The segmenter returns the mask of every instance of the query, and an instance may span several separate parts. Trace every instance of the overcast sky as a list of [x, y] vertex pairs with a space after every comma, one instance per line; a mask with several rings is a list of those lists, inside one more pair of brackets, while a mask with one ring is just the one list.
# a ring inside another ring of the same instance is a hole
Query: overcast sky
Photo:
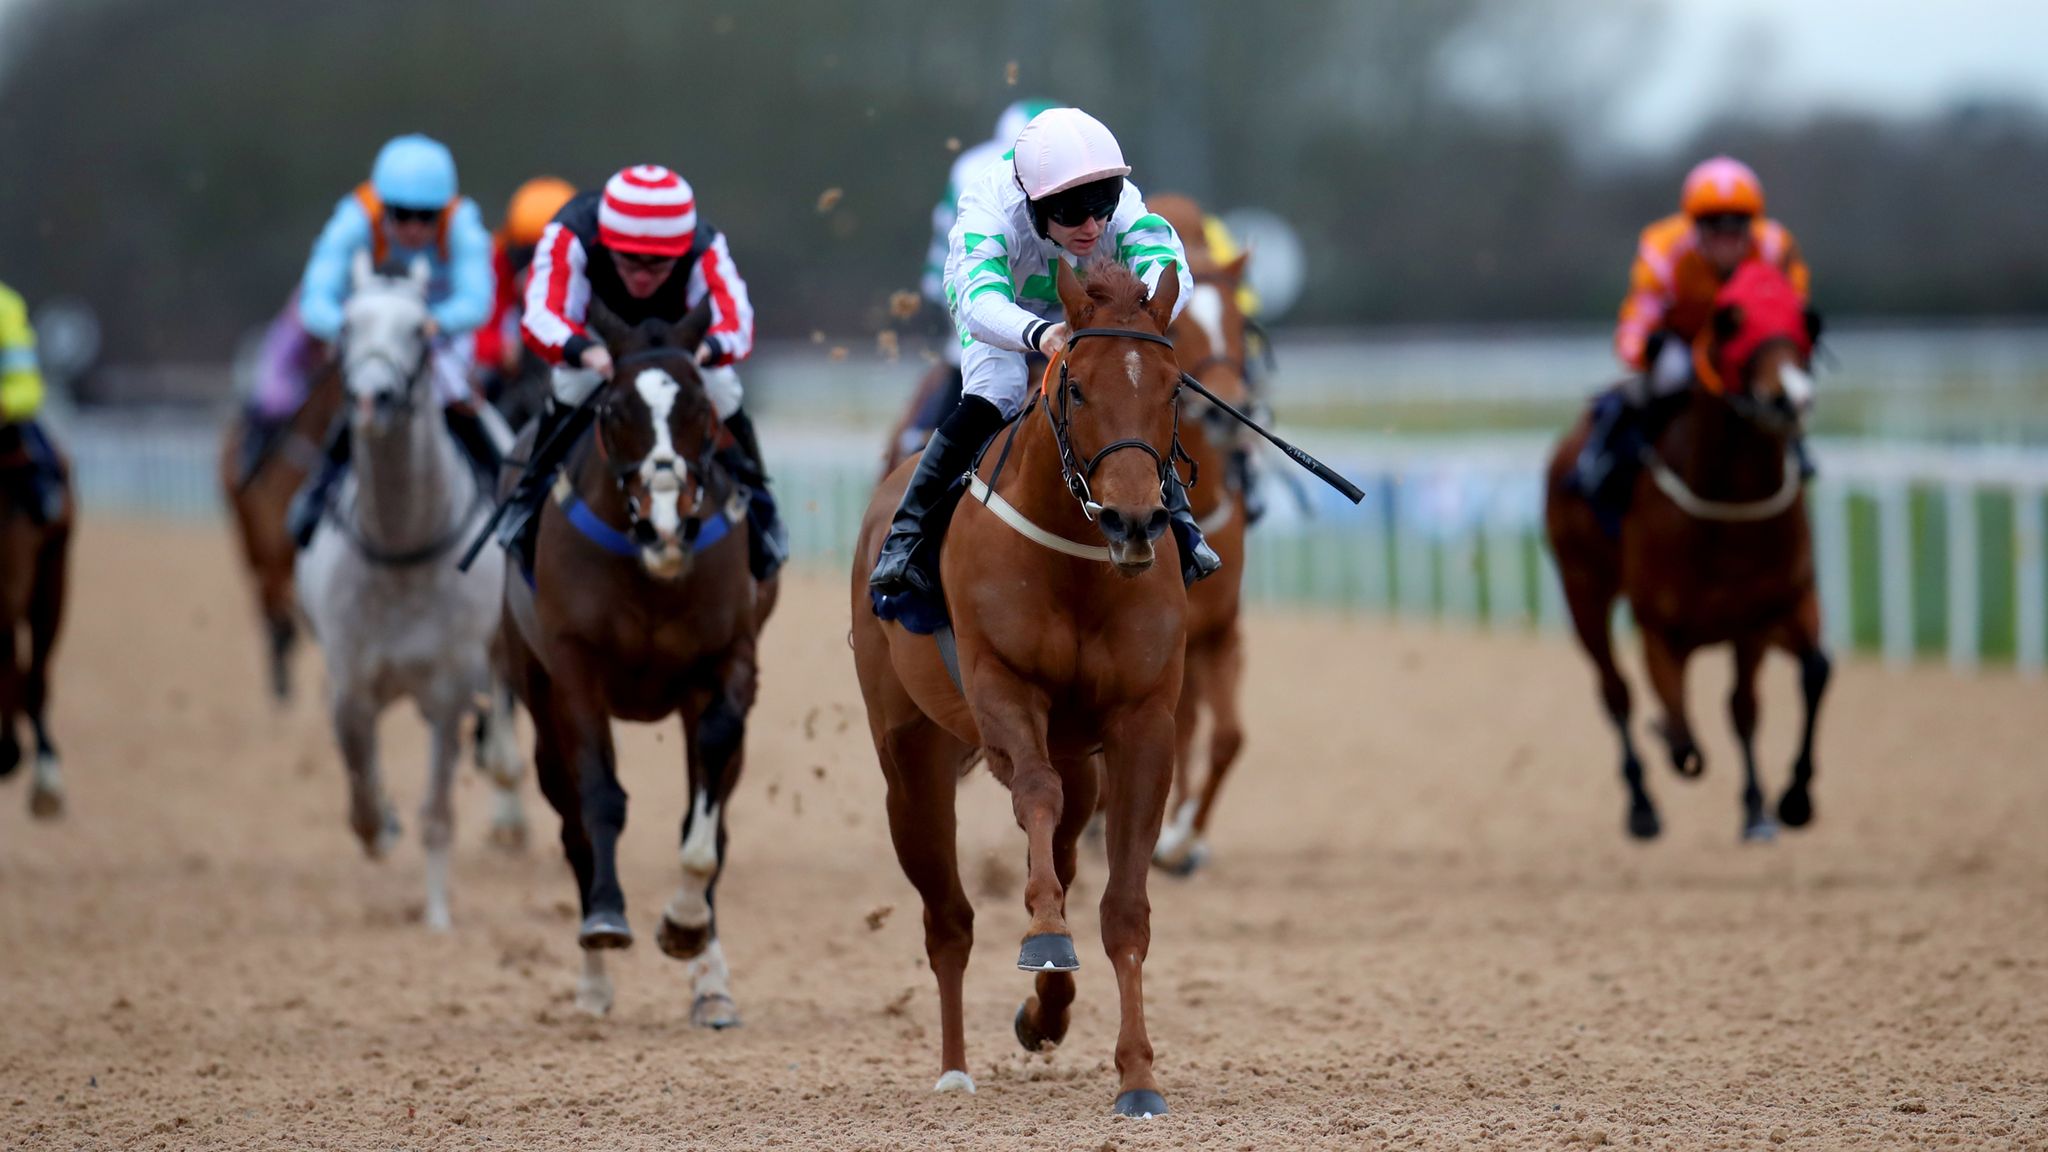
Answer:
[[1743, 104], [1798, 115], [1829, 108], [1854, 108], [1905, 114], [1928, 112], [1971, 97], [2017, 97], [2048, 106], [2048, 0], [1684, 0], [1667, 5], [1656, 65], [1639, 90], [1641, 96], [1610, 125], [1626, 144], [1652, 144], [1694, 126], [1741, 95], [1728, 93], [1728, 64], [1743, 44], [1768, 39], [1772, 59], [1764, 90], [1748, 95]]
[[[1932, 111], [1963, 99], [2012, 96], [2048, 107], [2048, 0], [1610, 0], [1617, 5], [1660, 3], [1665, 11], [1656, 52], [1626, 108], [1619, 109], [1605, 128], [1619, 145], [1652, 147], [1679, 136], [1738, 101], [1750, 109], [1796, 116], [1833, 107], [1912, 115]], [[1758, 43], [1768, 44], [1769, 69], [1761, 91], [1733, 91], [1729, 65]], [[10, 34], [19, 26], [10, 18], [32, 5], [63, 0], [0, 0], [0, 69], [20, 46]]]

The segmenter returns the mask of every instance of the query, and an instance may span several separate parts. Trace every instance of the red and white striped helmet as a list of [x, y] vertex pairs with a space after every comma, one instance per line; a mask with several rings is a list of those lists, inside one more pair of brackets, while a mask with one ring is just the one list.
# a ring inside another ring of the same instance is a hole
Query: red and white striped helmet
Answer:
[[677, 174], [660, 165], [640, 165], [620, 170], [607, 181], [599, 210], [599, 239], [604, 246], [616, 252], [673, 257], [684, 255], [691, 246], [698, 221], [691, 186]]

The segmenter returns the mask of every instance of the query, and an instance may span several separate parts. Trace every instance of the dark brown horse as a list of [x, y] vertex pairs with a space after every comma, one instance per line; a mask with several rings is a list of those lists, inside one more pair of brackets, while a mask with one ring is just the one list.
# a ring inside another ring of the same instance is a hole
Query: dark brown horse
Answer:
[[[1161, 831], [1153, 863], [1178, 875], [1190, 875], [1210, 858], [1206, 835], [1224, 779], [1243, 749], [1244, 734], [1238, 699], [1244, 659], [1240, 618], [1246, 550], [1247, 503], [1240, 476], [1231, 468], [1233, 454], [1247, 448], [1243, 426], [1201, 397], [1184, 395], [1183, 420], [1200, 431], [1183, 441], [1201, 481], [1189, 489], [1190, 503], [1206, 538], [1224, 563], [1222, 570], [1188, 589], [1187, 650], [1182, 691], [1176, 717], [1176, 771], [1172, 818]], [[1220, 266], [1198, 258], [1191, 261], [1196, 283], [1193, 298], [1170, 331], [1180, 366], [1219, 398], [1242, 409], [1248, 407], [1247, 323], [1236, 299], [1248, 253]], [[1196, 738], [1205, 717], [1208, 724], [1205, 771], [1198, 768]]]
[[[20, 443], [18, 429], [9, 428], [0, 455], [0, 779], [15, 773], [23, 755], [17, 727], [24, 714], [32, 727], [36, 753], [29, 798], [30, 812], [37, 818], [55, 818], [63, 812], [64, 796], [60, 759], [47, 718], [51, 660], [59, 636], [65, 607], [69, 548], [76, 505], [70, 488], [68, 461], [62, 467], [65, 489], [61, 513], [47, 524], [38, 523], [28, 510], [33, 499], [26, 470], [33, 466]], [[29, 648], [25, 664], [16, 650], [25, 627]]]
[[[1788, 447], [1813, 396], [1805, 342], [1796, 330], [1748, 334], [1753, 350], [1731, 367], [1723, 395], [1695, 385], [1646, 452], [1618, 538], [1606, 534], [1588, 502], [1567, 484], [1589, 426], [1583, 417], [1557, 446], [1548, 471], [1546, 526], [1578, 636], [1597, 669], [1601, 693], [1622, 746], [1622, 773], [1630, 792], [1629, 831], [1638, 838], [1653, 838], [1661, 830], [1630, 732], [1631, 696], [1613, 657], [1609, 620], [1616, 598], [1625, 595], [1643, 639], [1646, 667], [1665, 716], [1659, 729], [1678, 774], [1696, 779], [1705, 763], [1685, 714], [1685, 665], [1705, 645], [1732, 644], [1736, 679], [1728, 707], [1744, 756], [1743, 836], [1767, 840], [1776, 834], [1757, 777], [1754, 737], [1758, 714], [1755, 676], [1767, 647], [1780, 647], [1800, 661], [1806, 715], [1791, 782], [1777, 803], [1777, 819], [1796, 828], [1811, 821], [1814, 727], [1831, 666], [1822, 645], [1809, 526], [1800, 477]], [[1716, 316], [1710, 361], [1754, 319], [1724, 307]]]
[[[508, 564], [501, 656], [509, 679], [535, 719], [538, 783], [562, 820], [561, 842], [578, 881], [583, 917], [579, 938], [586, 959], [576, 1003], [592, 1015], [607, 1012], [613, 998], [601, 951], [632, 943], [615, 856], [628, 805], [616, 771], [610, 719], [652, 723], [680, 714], [692, 802], [681, 829], [682, 883], [661, 917], [655, 939], [665, 954], [691, 963], [694, 1023], [720, 1029], [740, 1022], [714, 920], [714, 892], [726, 858], [725, 810], [743, 765], [745, 724], [756, 695], [756, 639], [776, 600], [776, 582], [755, 583], [749, 571], [743, 493], [715, 456], [727, 436], [706, 397], [692, 357], [711, 318], [706, 306], [672, 328], [654, 321], [631, 330], [593, 302], [589, 324], [611, 351], [618, 369], [596, 397], [594, 432], [573, 449], [540, 520], [531, 580]], [[530, 453], [531, 428], [518, 455]]]
[[853, 642], [874, 744], [886, 782], [889, 823], [899, 862], [924, 902], [927, 952], [940, 989], [942, 1090], [969, 1090], [961, 996], [974, 919], [957, 867], [954, 805], [957, 779], [977, 748], [1008, 790], [1027, 840], [1026, 927], [1017, 965], [1036, 974], [1036, 991], [1016, 1014], [1016, 1036], [1028, 1050], [1058, 1043], [1067, 1031], [1077, 963], [1064, 906], [1077, 861], [1077, 841], [1106, 787], [1108, 876], [1100, 911], [1103, 940], [1120, 996], [1117, 1112], [1128, 1115], [1164, 1113], [1144, 1020], [1141, 969], [1149, 948], [1148, 866], [1170, 787], [1186, 634], [1187, 600], [1173, 555], [1156, 565], [1156, 542], [1168, 526], [1160, 488], [1178, 437], [1179, 370], [1165, 336], [1179, 287], [1174, 268], [1161, 275], [1155, 296], [1120, 265], [1097, 266], [1084, 284], [1060, 262], [1056, 289], [1075, 336], [1046, 378], [1045, 392], [995, 444], [948, 529], [940, 560], [962, 687], [956, 688], [934, 640], [879, 621], [871, 608], [867, 578], [907, 477], [908, 464], [878, 488], [867, 510], [852, 576]]
[[266, 634], [266, 659], [273, 696], [281, 703], [291, 696], [290, 657], [298, 636], [297, 604], [292, 581], [297, 551], [285, 525], [292, 497], [323, 457], [325, 438], [340, 408], [343, 390], [338, 369], [332, 365], [320, 372], [303, 403], [273, 447], [245, 480], [243, 473], [244, 439], [250, 432], [244, 417], [239, 413], [226, 430], [218, 463], [223, 495], [233, 517], [237, 539], [255, 591]]

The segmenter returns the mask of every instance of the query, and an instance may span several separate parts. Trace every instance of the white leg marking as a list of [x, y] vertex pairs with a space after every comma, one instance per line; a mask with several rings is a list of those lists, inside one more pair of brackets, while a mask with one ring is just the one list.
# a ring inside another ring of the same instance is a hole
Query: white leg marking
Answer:
[[424, 921], [429, 931], [446, 932], [453, 928], [449, 904], [449, 847], [445, 844], [430, 846], [426, 850], [426, 880], [427, 894]]
[[692, 1023], [700, 1027], [725, 1028], [737, 1025], [740, 1021], [730, 986], [730, 972], [719, 941], [714, 938], [702, 954], [685, 963], [692, 982]]
[[604, 956], [600, 950], [584, 950], [583, 965], [576, 989], [575, 1002], [577, 1008], [590, 1016], [601, 1017], [607, 1014], [613, 1003], [613, 985], [606, 971]]
[[975, 1093], [976, 1089], [974, 1081], [966, 1072], [958, 1070], [949, 1070], [942, 1075], [935, 1086], [934, 1091], [939, 1093], [956, 1092]]
[[709, 802], [707, 793], [698, 791], [693, 799], [691, 822], [680, 852], [682, 882], [666, 908], [665, 915], [669, 921], [682, 928], [700, 928], [710, 923], [711, 909], [708, 900], [708, 889], [718, 867], [717, 838], [719, 806]]
[[29, 799], [32, 815], [44, 818], [54, 817], [62, 813], [64, 798], [61, 765], [57, 756], [49, 753], [37, 755], [33, 769], [32, 786]]
[[1163, 863], [1177, 863], [1186, 854], [1192, 835], [1194, 818], [1198, 805], [1193, 798], [1184, 801], [1175, 814], [1174, 819], [1162, 829], [1155, 846], [1154, 858]]

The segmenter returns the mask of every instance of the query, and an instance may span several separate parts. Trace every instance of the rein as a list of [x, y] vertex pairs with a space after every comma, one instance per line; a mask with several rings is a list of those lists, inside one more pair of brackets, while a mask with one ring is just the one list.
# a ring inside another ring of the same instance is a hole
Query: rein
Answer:
[[[613, 555], [636, 557], [641, 548], [655, 546], [659, 536], [652, 520], [628, 486], [628, 480], [650, 466], [649, 458], [615, 462], [604, 436], [601, 419], [592, 425], [593, 445], [617, 489], [625, 500], [630, 524], [624, 533], [604, 522], [575, 492], [564, 468], [554, 489], [555, 499], [581, 534]], [[696, 486], [694, 508], [714, 507], [719, 509], [708, 517], [697, 511], [683, 520], [681, 538], [687, 552], [707, 548], [724, 538], [739, 514], [730, 507], [737, 497], [736, 489], [717, 500], [705, 480], [715, 477], [731, 479], [715, 466], [720, 429], [716, 416], [707, 409], [703, 452], [689, 462], [688, 474]], [[619, 379], [618, 371], [635, 364], [653, 364], [674, 359], [682, 350], [661, 345], [633, 352], [616, 360], [614, 379]], [[678, 455], [675, 460], [653, 461], [649, 486], [660, 474], [672, 477], [680, 491], [685, 473], [676, 466], [684, 459]]]
[[[479, 511], [492, 503], [489, 480], [472, 463], [469, 469], [473, 492], [470, 503], [449, 529], [426, 544], [409, 549], [393, 550], [382, 547], [365, 535], [352, 516], [343, 516], [330, 496], [322, 515], [337, 528], [359, 554], [374, 566], [388, 568], [414, 567], [440, 559], [459, 544]], [[345, 395], [347, 379], [362, 365], [381, 361], [393, 368], [404, 383], [391, 405], [402, 415], [410, 416], [417, 406], [417, 392], [430, 367], [433, 350], [431, 341], [421, 340], [420, 354], [411, 369], [379, 348], [343, 360], [341, 370]]]
[[[1095, 522], [1103, 507], [1093, 499], [1088, 483], [1104, 460], [1119, 450], [1132, 449], [1142, 450], [1154, 460], [1161, 491], [1176, 461], [1189, 464], [1189, 474], [1182, 486], [1193, 487], [1200, 475], [1194, 460], [1185, 452], [1180, 439], [1180, 384], [1169, 399], [1174, 418], [1172, 442], [1165, 456], [1144, 439], [1127, 438], [1113, 442], [1082, 463], [1071, 442], [1071, 404], [1074, 391], [1068, 377], [1068, 356], [1064, 348], [1059, 361], [1059, 384], [1057, 410], [1049, 397], [1045, 409], [1061, 462], [1062, 479], [1090, 522]], [[1159, 344], [1170, 350], [1174, 347], [1170, 338], [1141, 330], [1110, 328], [1085, 328], [1072, 331], [1067, 340], [1068, 347], [1086, 336], [1133, 339]]]

